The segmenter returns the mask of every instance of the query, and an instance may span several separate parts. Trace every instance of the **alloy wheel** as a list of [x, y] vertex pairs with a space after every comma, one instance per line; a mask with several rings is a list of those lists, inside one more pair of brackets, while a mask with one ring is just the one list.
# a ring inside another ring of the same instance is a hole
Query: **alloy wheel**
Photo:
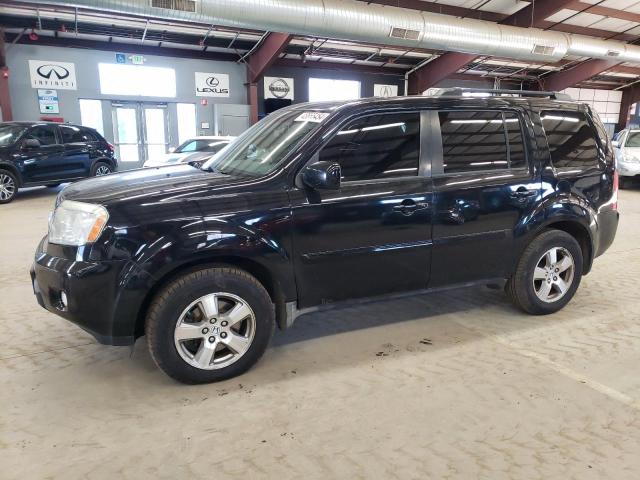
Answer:
[[10, 176], [6, 174], [0, 174], [0, 201], [5, 201], [10, 199], [15, 193], [16, 186], [15, 185], [14, 179]]
[[560, 247], [553, 247], [543, 254], [537, 263], [534, 271], [533, 280], [533, 284], [534, 290], [538, 298], [544, 302], [549, 303], [556, 302], [568, 292], [574, 280], [575, 268], [575, 263], [571, 254], [567, 249]]
[[95, 174], [96, 176], [100, 176], [107, 175], [111, 173], [111, 169], [108, 166], [102, 165], [96, 169], [96, 173]]
[[174, 342], [179, 355], [189, 364], [199, 369], [212, 370], [226, 367], [238, 361], [248, 350], [254, 338], [256, 327], [255, 315], [247, 302], [238, 296], [229, 293], [217, 292], [200, 297], [189, 305], [182, 313], [176, 324], [174, 332]]

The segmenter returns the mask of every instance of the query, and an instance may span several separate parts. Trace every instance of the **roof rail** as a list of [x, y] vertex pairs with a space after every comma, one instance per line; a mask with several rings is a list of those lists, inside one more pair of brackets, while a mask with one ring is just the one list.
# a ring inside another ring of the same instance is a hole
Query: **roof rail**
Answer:
[[549, 91], [520, 90], [498, 89], [465, 88], [459, 87], [453, 87], [451, 88], [432, 88], [426, 91], [426, 95], [435, 96], [511, 96], [548, 98], [556, 100], [573, 100], [568, 94], [559, 92]]

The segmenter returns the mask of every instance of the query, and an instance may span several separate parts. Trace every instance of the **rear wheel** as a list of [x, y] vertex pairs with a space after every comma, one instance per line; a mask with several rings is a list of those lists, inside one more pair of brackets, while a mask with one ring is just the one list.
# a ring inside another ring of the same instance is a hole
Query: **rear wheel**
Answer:
[[18, 184], [16, 176], [11, 172], [7, 170], [0, 170], [0, 204], [8, 203], [12, 201], [15, 197], [18, 191]]
[[107, 175], [113, 172], [113, 169], [108, 163], [104, 162], [96, 162], [92, 168], [92, 173], [91, 171], [92, 176], [100, 176]]
[[508, 294], [514, 304], [526, 312], [537, 315], [554, 313], [564, 307], [571, 299], [575, 293], [580, 283], [583, 269], [583, 258], [580, 246], [574, 237], [563, 231], [557, 230], [549, 230], [536, 237], [525, 250], [519, 262], [515, 272], [505, 287]]
[[185, 383], [206, 383], [227, 379], [243, 373], [259, 360], [266, 349], [274, 329], [275, 322], [274, 307], [266, 290], [256, 279], [244, 271], [233, 268], [212, 268], [198, 271], [179, 277], [160, 292], [150, 306], [146, 322], [147, 342], [152, 356], [157, 365], [172, 378]]

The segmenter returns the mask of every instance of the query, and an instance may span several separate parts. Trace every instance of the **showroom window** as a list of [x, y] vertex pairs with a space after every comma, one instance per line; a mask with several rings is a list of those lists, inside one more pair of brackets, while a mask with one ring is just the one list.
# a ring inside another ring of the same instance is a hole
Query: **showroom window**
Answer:
[[359, 99], [361, 95], [361, 85], [359, 81], [316, 78], [309, 78], [309, 101], [313, 102], [318, 101], [341, 101]]
[[318, 160], [336, 162], [340, 164], [342, 171], [342, 180], [347, 181], [414, 176], [418, 174], [420, 147], [420, 113], [415, 113], [371, 115], [351, 122], [339, 132], [332, 139], [320, 152]]
[[567, 169], [588, 167], [597, 165], [597, 142], [584, 114], [571, 111], [549, 110], [541, 112], [541, 120], [548, 139], [552, 162], [556, 168]]
[[[505, 130], [505, 125], [501, 111], [468, 111], [440, 111], [439, 116], [443, 145], [443, 165], [445, 174], [504, 169], [509, 167], [509, 160]], [[517, 149], [517, 143], [522, 144], [521, 133], [513, 132], [517, 160], [520, 150], [520, 163], [523, 158], [523, 149], [521, 144]], [[510, 123], [519, 128], [519, 119], [511, 117]]]
[[100, 92], [104, 95], [114, 95], [160, 97], [176, 97], [176, 81], [175, 70], [171, 68], [119, 64], [99, 63]]
[[79, 100], [81, 119], [81, 124], [94, 129], [102, 135], [104, 136], [103, 118], [102, 109], [102, 100], [82, 99]]
[[196, 108], [195, 104], [189, 103], [177, 103], [177, 109], [178, 143], [181, 144], [190, 139], [196, 136]]

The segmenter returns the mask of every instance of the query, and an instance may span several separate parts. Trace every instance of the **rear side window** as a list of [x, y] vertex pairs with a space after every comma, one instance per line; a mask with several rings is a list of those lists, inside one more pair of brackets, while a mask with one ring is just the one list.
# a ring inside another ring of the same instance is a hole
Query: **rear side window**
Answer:
[[598, 146], [593, 129], [588, 122], [584, 114], [573, 111], [548, 110], [541, 112], [541, 119], [547, 138], [553, 165], [560, 169], [572, 169], [596, 166], [598, 162]]
[[496, 111], [440, 111], [439, 116], [443, 145], [443, 168], [445, 174], [526, 167], [526, 158], [524, 142], [519, 118], [515, 113]]
[[367, 116], [353, 121], [346, 125], [319, 153], [319, 160], [336, 162], [340, 164], [342, 171], [342, 180], [347, 181], [414, 176], [418, 174], [420, 147], [420, 113], [394, 113]]
[[87, 130], [72, 126], [65, 125], [60, 127], [62, 133], [63, 143], [82, 143], [86, 142], [95, 141], [94, 136], [89, 134]]

